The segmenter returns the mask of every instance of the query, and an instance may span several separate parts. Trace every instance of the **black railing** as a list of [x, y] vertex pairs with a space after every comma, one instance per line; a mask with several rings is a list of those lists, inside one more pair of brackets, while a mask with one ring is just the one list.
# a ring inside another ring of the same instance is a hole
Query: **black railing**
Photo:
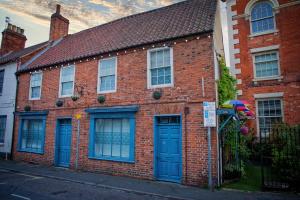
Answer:
[[260, 130], [260, 144], [261, 148], [260, 152], [262, 181], [262, 186], [264, 190], [268, 189], [277, 190], [285, 190], [300, 191], [300, 130], [299, 126], [297, 127], [280, 126], [275, 128]]

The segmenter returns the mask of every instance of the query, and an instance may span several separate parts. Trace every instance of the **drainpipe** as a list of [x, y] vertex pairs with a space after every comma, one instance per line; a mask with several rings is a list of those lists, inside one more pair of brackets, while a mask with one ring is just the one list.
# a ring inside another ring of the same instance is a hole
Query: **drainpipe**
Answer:
[[187, 139], [187, 116], [190, 112], [189, 107], [185, 106], [184, 109], [185, 118], [184, 123], [185, 140], [185, 182], [187, 185], [188, 166], [187, 168], [188, 164], [188, 161], [187, 156], [188, 158], [187, 147], [188, 144]]
[[75, 167], [76, 171], [78, 168], [79, 153], [79, 149], [80, 135], [80, 117], [78, 117], [77, 130], [77, 135], [76, 150], [76, 154]]
[[[15, 113], [17, 109], [17, 104], [18, 94], [17, 96], [18, 92], [19, 84], [19, 79], [16, 73], [15, 74], [16, 80], [17, 82], [16, 87], [15, 100], [14, 104], [15, 102], [14, 108], [15, 106], [14, 110], [13, 117], [14, 122], [13, 123], [12, 141], [11, 143], [10, 154], [9, 159], [12, 160], [13, 160], [13, 148], [14, 144], [15, 132]], [[18, 69], [18, 63], [17, 65], [17, 71]]]

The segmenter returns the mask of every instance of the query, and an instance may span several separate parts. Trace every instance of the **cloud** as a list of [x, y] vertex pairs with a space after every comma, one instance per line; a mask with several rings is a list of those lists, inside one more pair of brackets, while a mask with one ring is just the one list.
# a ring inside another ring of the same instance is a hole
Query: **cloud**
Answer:
[[183, 0], [111, 0], [89, 0], [84, 2], [79, 0], [76, 1], [68, 0], [0, 0], [0, 8], [4, 9], [17, 15], [29, 18], [30, 21], [48, 27], [51, 14], [55, 12], [55, 8], [57, 3], [61, 4], [62, 7], [61, 14], [70, 20], [70, 32], [72, 33], [108, 22], [118, 18], [137, 13], [176, 3]]

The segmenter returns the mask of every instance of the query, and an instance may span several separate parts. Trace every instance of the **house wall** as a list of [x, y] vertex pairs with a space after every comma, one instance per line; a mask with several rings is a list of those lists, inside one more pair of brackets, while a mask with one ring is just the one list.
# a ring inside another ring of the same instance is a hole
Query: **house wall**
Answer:
[[6, 64], [0, 66], [0, 70], [4, 69], [5, 70], [4, 74], [4, 78], [3, 89], [2, 95], [0, 95], [0, 115], [7, 115], [6, 124], [4, 144], [0, 144], [0, 153], [2, 154], [6, 154], [6, 153], [10, 154], [11, 150], [12, 138], [13, 129], [14, 115], [15, 106], [16, 88], [17, 83], [15, 74], [17, 67], [17, 63], [12, 63]]
[[[42, 93], [41, 100], [29, 101], [29, 87], [30, 73], [19, 74], [20, 86], [18, 94], [17, 111], [23, 111], [24, 105], [30, 105], [33, 111], [49, 110], [46, 125], [46, 134], [44, 154], [36, 154], [17, 151], [17, 145], [19, 118], [16, 119], [15, 128], [15, 134], [14, 159], [48, 165], [53, 165], [54, 161], [55, 136], [56, 118], [69, 116], [73, 118], [71, 161], [71, 168], [75, 167], [77, 120], [74, 119], [74, 115], [80, 113], [82, 117], [80, 124], [80, 150], [78, 167], [83, 170], [104, 172], [111, 174], [137, 177], [147, 179], [154, 179], [154, 133], [153, 126], [154, 115], [167, 114], [182, 114], [182, 183], [193, 185], [205, 184], [207, 180], [207, 132], [203, 125], [202, 101], [216, 101], [214, 70], [213, 37], [203, 34], [202, 36], [167, 42], [173, 48], [174, 66], [174, 87], [169, 87], [157, 89], [147, 89], [147, 50], [138, 49], [134, 51], [128, 48], [127, 53], [120, 52], [117, 58], [117, 92], [106, 94], [106, 102], [100, 105], [97, 101], [97, 82], [98, 60], [88, 59], [90, 61], [76, 62], [75, 77], [75, 84], [84, 87], [83, 94], [75, 103], [69, 98], [64, 98], [64, 107], [56, 108], [55, 103], [58, 98], [60, 70], [53, 66], [51, 70], [49, 68], [43, 71]], [[86, 108], [109, 106], [119, 106], [122, 105], [139, 105], [139, 110], [136, 114], [135, 149], [135, 163], [127, 163], [89, 159], [88, 154], [89, 129], [90, 117], [85, 111]], [[212, 144], [213, 172], [214, 180], [216, 180], [217, 166], [217, 153], [216, 134], [213, 128]], [[163, 94], [161, 100], [154, 100], [151, 93], [156, 90], [160, 90]], [[201, 82], [203, 76], [205, 84], [205, 90], [203, 94]], [[190, 114], [184, 114], [187, 107]], [[155, 44], [156, 48], [164, 44]]]
[[[300, 15], [300, 1], [280, 0], [277, 1], [273, 0], [271, 1], [279, 4], [275, 8], [276, 31], [272, 33], [256, 36], [251, 35], [249, 17], [245, 14], [245, 9], [248, 3], [257, 1], [244, 0], [246, 1], [233, 0], [227, 1], [227, 11], [228, 17], [231, 59], [231, 72], [237, 78], [238, 98], [248, 100], [251, 104], [252, 109], [256, 111], [256, 99], [257, 94], [264, 94], [261, 96], [271, 96], [275, 93], [282, 94], [281, 98], [283, 103], [284, 121], [290, 124], [300, 124], [300, 116], [297, 114], [300, 109], [299, 102], [300, 104], [300, 66], [299, 68], [300, 60], [299, 54], [300, 48], [300, 34], [299, 29], [300, 23], [299, 19]], [[254, 77], [254, 70], [251, 49], [270, 47], [271, 46], [278, 46], [279, 56], [280, 78], [273, 80], [256, 81]], [[256, 129], [258, 126], [256, 120], [251, 120], [251, 127]]]

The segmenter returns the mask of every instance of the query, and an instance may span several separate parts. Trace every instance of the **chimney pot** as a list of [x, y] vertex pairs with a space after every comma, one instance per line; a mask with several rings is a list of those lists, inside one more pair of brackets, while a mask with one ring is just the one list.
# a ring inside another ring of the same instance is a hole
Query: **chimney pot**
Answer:
[[7, 29], [10, 30], [12, 30], [12, 24], [8, 23]]
[[16, 25], [12, 25], [12, 31], [15, 32], [16, 32], [16, 27], [17, 29]]
[[56, 7], [56, 13], [59, 14], [60, 14], [61, 5], [59, 4], [57, 4]]
[[23, 36], [24, 32], [24, 29], [20, 29], [20, 32]]

